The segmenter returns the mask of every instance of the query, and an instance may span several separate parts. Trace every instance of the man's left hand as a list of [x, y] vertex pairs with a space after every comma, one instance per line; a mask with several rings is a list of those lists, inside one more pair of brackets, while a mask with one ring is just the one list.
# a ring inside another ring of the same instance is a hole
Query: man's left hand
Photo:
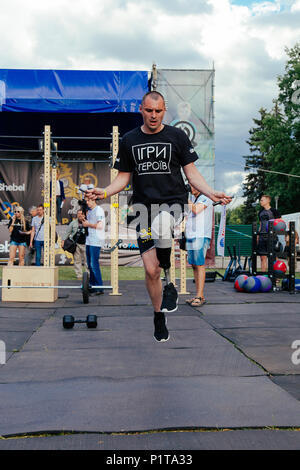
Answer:
[[226, 205], [232, 202], [232, 197], [227, 195], [223, 192], [219, 191], [214, 191], [214, 192], [211, 198], [214, 202], [219, 202], [220, 200], [222, 205]]

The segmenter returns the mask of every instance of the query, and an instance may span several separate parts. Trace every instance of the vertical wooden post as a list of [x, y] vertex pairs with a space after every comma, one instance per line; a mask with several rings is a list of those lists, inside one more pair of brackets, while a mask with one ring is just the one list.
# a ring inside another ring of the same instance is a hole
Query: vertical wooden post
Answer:
[[[186, 289], [186, 262], [187, 252], [184, 250], [180, 250], [180, 290], [179, 294], [189, 294], [189, 293]], [[185, 225], [185, 221], [182, 221], [181, 226], [181, 233], [184, 232]]]
[[45, 125], [44, 128], [44, 266], [49, 267], [50, 241], [49, 235], [50, 229], [50, 175], [50, 156], [51, 152], [50, 147], [51, 133], [49, 125]]
[[172, 282], [176, 287], [176, 278], [175, 261], [175, 242], [173, 238], [172, 240], [172, 247], [170, 259], [171, 264], [170, 271], [170, 282]]
[[[119, 199], [118, 194], [111, 196], [111, 244], [112, 248], [117, 242], [119, 237]], [[111, 256], [111, 284], [113, 289], [110, 295], [123, 295], [119, 291], [119, 283], [118, 260], [118, 247], [112, 251]], [[119, 145], [119, 137], [118, 126], [113, 126], [112, 139], [112, 167], [114, 164], [118, 153]], [[118, 173], [117, 169], [111, 168], [111, 182], [115, 179]]]
[[50, 266], [53, 267], [55, 266], [55, 244], [56, 222], [56, 184], [57, 172], [56, 168], [52, 167], [51, 176], [51, 192], [52, 196], [51, 201], [51, 220], [50, 241]]

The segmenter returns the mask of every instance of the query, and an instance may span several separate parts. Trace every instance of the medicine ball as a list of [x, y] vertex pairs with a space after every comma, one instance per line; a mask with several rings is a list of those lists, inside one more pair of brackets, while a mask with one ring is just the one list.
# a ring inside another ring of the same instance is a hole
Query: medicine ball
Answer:
[[258, 278], [254, 276], [250, 276], [245, 282], [243, 286], [244, 290], [249, 293], [255, 293], [259, 292], [261, 284], [259, 279], [256, 279]]
[[241, 275], [240, 275], [235, 279], [234, 286], [235, 289], [240, 292], [244, 292], [244, 288], [243, 287], [245, 282], [248, 278], [248, 276], [243, 274]]
[[274, 231], [278, 234], [284, 234], [286, 230], [286, 224], [284, 220], [280, 218], [273, 220]]
[[266, 276], [264, 276], [258, 275], [257, 278], [260, 282], [260, 292], [269, 292], [272, 288], [272, 282], [270, 278]]
[[287, 269], [287, 268], [286, 264], [282, 261], [281, 260], [277, 260], [273, 265], [273, 267], [274, 275], [279, 278], [280, 278], [284, 277], [285, 273]]

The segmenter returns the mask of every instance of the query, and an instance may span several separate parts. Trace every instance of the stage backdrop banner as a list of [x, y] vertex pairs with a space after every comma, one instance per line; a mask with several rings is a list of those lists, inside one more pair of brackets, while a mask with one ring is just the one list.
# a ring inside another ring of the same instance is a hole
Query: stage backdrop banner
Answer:
[[157, 85], [156, 90], [162, 93], [165, 98], [166, 102], [167, 111], [165, 115], [164, 122], [172, 126], [178, 127], [185, 131], [192, 143], [200, 159], [195, 163], [201, 173], [209, 184], [214, 188], [214, 167], [215, 163], [214, 152], [214, 112], [213, 108], [214, 70], [185, 70], [157, 69]]
[[[19, 205], [24, 208], [25, 216], [29, 216], [29, 210], [31, 206], [43, 203], [43, 191], [44, 167], [42, 162], [7, 162], [0, 162], [0, 260], [8, 259], [10, 237], [7, 225], [14, 212], [14, 206]], [[106, 187], [110, 181], [110, 169], [108, 163], [87, 162], [83, 163], [69, 162], [59, 164], [60, 178], [63, 182], [66, 199], [62, 209], [62, 219], [63, 225], [57, 226], [58, 240], [56, 247], [56, 265], [73, 264], [73, 256], [63, 250], [60, 245], [60, 241], [64, 238], [68, 223], [76, 216], [77, 211], [80, 207], [79, 202], [82, 198], [82, 194], [78, 189], [85, 177], [90, 177], [92, 184], [96, 187]], [[130, 265], [139, 263], [140, 259], [135, 233], [128, 234], [128, 230], [124, 230], [126, 225], [125, 221], [126, 203], [132, 192], [130, 184], [124, 191], [120, 199], [121, 210], [119, 236], [123, 241], [120, 247], [119, 265]], [[106, 244], [101, 254], [102, 264], [110, 264], [110, 256], [108, 251], [111, 246], [110, 233], [110, 200], [102, 202], [106, 218]]]
[[143, 96], [148, 90], [148, 71], [96, 71], [74, 70], [41, 70], [19, 69], [0, 69], [0, 111], [17, 112], [90, 113], [127, 112], [138, 112], [140, 103]]

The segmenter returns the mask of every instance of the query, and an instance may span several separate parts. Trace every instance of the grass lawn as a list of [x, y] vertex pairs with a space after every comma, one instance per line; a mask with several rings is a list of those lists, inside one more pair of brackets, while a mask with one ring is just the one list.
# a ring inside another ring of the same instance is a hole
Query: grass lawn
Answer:
[[[119, 280], [145, 280], [144, 271], [143, 267], [133, 267], [119, 266]], [[66, 266], [64, 267], [59, 267], [59, 280], [76, 280], [74, 269], [72, 266]], [[106, 281], [110, 280], [110, 266], [101, 266], [101, 269], [103, 280]], [[187, 268], [187, 278], [193, 278], [193, 272], [192, 268]], [[221, 269], [210, 268], [206, 271], [217, 271], [223, 275], [225, 270]], [[176, 278], [180, 278], [180, 270], [176, 268]], [[300, 273], [296, 273], [296, 278], [300, 280]], [[2, 267], [0, 267], [0, 277], [2, 280]]]

